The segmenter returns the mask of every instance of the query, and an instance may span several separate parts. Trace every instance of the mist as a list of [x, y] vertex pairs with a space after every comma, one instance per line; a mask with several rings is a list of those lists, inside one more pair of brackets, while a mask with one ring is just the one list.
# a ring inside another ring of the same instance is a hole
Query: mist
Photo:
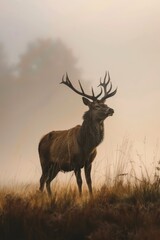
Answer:
[[[160, 4], [157, 0], [133, 1], [120, 0], [116, 1], [90, 0], [64, 1], [34, 0], [25, 2], [18, 0], [0, 0], [0, 7], [1, 11], [0, 22], [1, 33], [0, 38], [0, 104], [1, 122], [0, 126], [1, 136], [0, 143], [1, 153], [0, 164], [1, 168], [0, 183], [21, 182], [38, 182], [41, 174], [37, 149], [39, 141], [43, 135], [52, 130], [67, 129], [82, 123], [82, 117], [87, 108], [83, 104], [80, 96], [60, 84], [63, 75], [67, 72], [74, 85], [78, 87], [77, 82], [79, 78], [87, 92], [91, 92], [91, 85], [97, 91], [100, 77], [104, 77], [105, 71], [109, 70], [113, 87], [118, 87], [118, 92], [114, 97], [108, 100], [107, 104], [115, 110], [114, 116], [105, 121], [105, 139], [98, 149], [98, 153], [94, 165], [94, 178], [104, 181], [106, 172], [110, 166], [114, 172], [114, 159], [121, 156], [121, 150], [127, 147], [131, 151], [123, 161], [134, 161], [139, 172], [140, 158], [144, 160], [149, 170], [154, 166], [153, 162], [159, 160], [159, 151], [160, 113], [159, 109], [160, 95], [159, 69], [160, 65], [160, 46], [159, 42], [160, 34]], [[62, 179], [64, 174], [59, 174], [58, 180]]]

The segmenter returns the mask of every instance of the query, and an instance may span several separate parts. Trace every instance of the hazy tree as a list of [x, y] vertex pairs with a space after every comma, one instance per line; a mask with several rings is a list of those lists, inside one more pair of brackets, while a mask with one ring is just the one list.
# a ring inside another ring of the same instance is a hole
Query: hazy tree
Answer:
[[65, 44], [60, 40], [53, 41], [52, 39], [41, 39], [29, 44], [25, 53], [20, 57], [20, 61], [18, 65], [19, 74], [26, 79], [27, 77], [29, 81], [37, 80], [43, 82], [44, 80], [48, 82], [50, 81], [53, 82], [53, 77], [58, 77], [62, 75], [62, 72], [66, 71], [72, 72], [72, 76], [76, 75], [76, 77], [80, 73], [76, 65], [77, 64], [77, 60], [73, 55], [71, 49], [67, 48]]
[[[59, 83], [61, 80], [63, 74], [67, 71], [70, 75], [72, 79], [76, 79], [80, 77], [80, 71], [77, 65], [77, 60], [72, 53], [71, 49], [70, 49], [60, 40], [44, 39], [40, 39], [36, 41], [29, 44], [28, 45], [25, 53], [20, 56], [19, 62], [17, 66], [18, 78], [18, 92], [19, 96], [26, 105], [30, 108], [34, 107], [38, 104], [44, 104], [50, 97], [58, 95], [59, 87]], [[64, 88], [61, 88], [61, 95], [64, 89]]]
[[6, 80], [10, 77], [11, 73], [11, 67], [9, 65], [6, 53], [4, 47], [2, 43], [0, 43], [0, 82], [1, 84], [6, 82]]
[[11, 81], [11, 76], [12, 78], [11, 72], [11, 68], [8, 62], [7, 55], [6, 55], [4, 47], [2, 43], [0, 43], [0, 107], [1, 123], [4, 119], [7, 111], [7, 106], [9, 99], [9, 84]]
[[1, 136], [0, 140], [1, 154], [2, 159], [3, 159], [5, 148], [8, 136], [7, 131], [9, 131], [9, 120], [11, 116], [10, 113], [11, 94], [12, 84], [12, 77], [13, 77], [12, 73], [12, 69], [9, 63], [5, 49], [2, 43], [0, 43], [0, 117], [0, 128]]

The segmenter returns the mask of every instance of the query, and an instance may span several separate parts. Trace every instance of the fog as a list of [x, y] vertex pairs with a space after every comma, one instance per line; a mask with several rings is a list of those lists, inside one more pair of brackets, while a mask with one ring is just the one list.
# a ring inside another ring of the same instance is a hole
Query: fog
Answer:
[[[59, 84], [64, 73], [68, 72], [71, 81], [76, 85], [79, 78], [88, 93], [93, 85], [96, 92], [100, 77], [104, 77], [105, 71], [109, 70], [113, 86], [118, 88], [117, 94], [106, 102], [115, 110], [115, 115], [105, 121], [105, 139], [98, 149], [98, 154], [95, 161], [93, 174], [95, 181], [104, 181], [109, 168], [114, 172], [117, 159], [121, 159], [125, 162], [134, 161], [138, 173], [143, 161], [150, 170], [159, 159], [159, 151], [160, 113], [159, 109], [160, 95], [159, 69], [160, 65], [160, 2], [156, 0], [127, 1], [123, 0], [116, 1], [104, 0], [51, 1], [33, 0], [24, 1], [18, 0], [0, 0], [0, 32], [0, 104], [1, 122], [0, 126], [1, 136], [0, 143], [1, 153], [0, 164], [1, 170], [0, 183], [21, 182], [38, 182], [41, 172], [37, 150], [38, 142], [43, 135], [51, 130], [66, 129], [82, 123], [82, 117], [87, 108], [83, 104], [81, 98], [66, 87]], [[58, 180], [64, 178], [63, 174], [59, 174]], [[70, 179], [73, 175], [65, 174]]]

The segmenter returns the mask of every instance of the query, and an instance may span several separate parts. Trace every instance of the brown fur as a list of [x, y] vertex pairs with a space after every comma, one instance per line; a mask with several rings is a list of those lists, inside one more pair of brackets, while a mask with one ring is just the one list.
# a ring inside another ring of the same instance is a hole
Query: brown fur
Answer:
[[[68, 130], [60, 131], [53, 131], [44, 136], [40, 142], [39, 147], [39, 153], [41, 157], [41, 163], [42, 169], [45, 168], [46, 162], [47, 159], [49, 164], [53, 163], [58, 165], [57, 166], [60, 170], [67, 171], [66, 168], [74, 170], [75, 167], [78, 163], [78, 159], [75, 157], [80, 154], [80, 152], [77, 136], [79, 135], [79, 131], [81, 127], [82, 126], [78, 125], [77, 126]], [[49, 155], [47, 158], [47, 154]], [[46, 159], [45, 160], [45, 161], [42, 160]]]

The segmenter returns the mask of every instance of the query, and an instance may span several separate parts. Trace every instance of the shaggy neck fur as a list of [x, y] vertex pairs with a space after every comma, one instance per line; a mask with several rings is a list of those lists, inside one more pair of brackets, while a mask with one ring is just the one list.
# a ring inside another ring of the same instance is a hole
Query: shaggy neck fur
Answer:
[[80, 136], [79, 140], [80, 144], [84, 148], [85, 152], [90, 152], [102, 142], [104, 135], [104, 126], [103, 121], [100, 121], [94, 120], [90, 111], [88, 111], [84, 114], [83, 118], [84, 120], [81, 127], [80, 132]]

